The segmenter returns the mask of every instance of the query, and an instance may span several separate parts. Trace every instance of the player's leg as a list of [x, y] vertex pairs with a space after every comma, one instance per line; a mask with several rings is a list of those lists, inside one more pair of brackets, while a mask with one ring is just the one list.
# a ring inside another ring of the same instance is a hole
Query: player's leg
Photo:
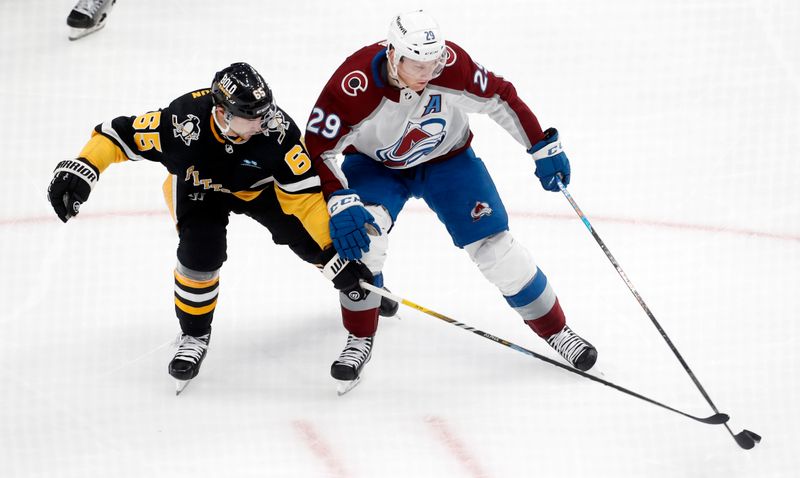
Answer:
[[274, 185], [265, 189], [254, 199], [250, 201], [239, 201], [235, 203], [232, 212], [245, 215], [253, 219], [268, 229], [275, 244], [288, 246], [301, 260], [318, 266], [323, 259], [323, 252], [321, 248], [304, 227], [301, 221], [295, 216], [284, 213], [274, 191]]
[[174, 271], [174, 295], [175, 311], [182, 331], [178, 341], [178, 351], [169, 366], [169, 373], [178, 380], [190, 380], [198, 374], [210, 340], [211, 326], [218, 296], [219, 284], [219, 271], [226, 258], [226, 229], [228, 222], [228, 212], [220, 194], [207, 193], [190, 187], [184, 182], [176, 180], [175, 176], [170, 176], [164, 184], [165, 199], [175, 220], [179, 238], [177, 252], [177, 264]]
[[[240, 203], [233, 212], [242, 213], [252, 218], [267, 228], [270, 232], [274, 243], [290, 247], [295, 254], [303, 260], [317, 266], [322, 266], [332, 259], [336, 252], [333, 248], [323, 250], [303, 226], [297, 217], [285, 214], [282, 209], [273, 189], [268, 187], [257, 198], [246, 203]], [[362, 310], [376, 310], [380, 298], [373, 294], [360, 301], [352, 301], [344, 294], [339, 295], [354, 305], [348, 308], [342, 308], [342, 315], [346, 328], [351, 322], [355, 322], [357, 328], [368, 326], [373, 323], [377, 326], [377, 313], [372, 320], [362, 320]], [[366, 348], [360, 347], [365, 354], [361, 367], [368, 358], [368, 354], [371, 348], [371, 340], [372, 330], [369, 340], [365, 342]]]
[[[345, 156], [342, 168], [348, 181], [348, 187], [355, 190], [359, 195], [366, 208], [373, 216], [380, 229], [380, 233], [370, 237], [370, 248], [361, 259], [374, 275], [374, 286], [383, 287], [384, 281], [382, 270], [387, 257], [388, 243], [388, 235], [398, 214], [409, 197], [409, 193], [398, 173], [388, 169], [368, 157], [358, 154]], [[338, 359], [333, 362], [331, 369], [331, 375], [338, 380], [349, 381], [357, 380], [363, 367], [371, 357], [372, 346], [378, 325], [379, 308], [391, 308], [396, 312], [397, 305], [393, 303], [384, 305], [380, 297], [372, 293], [363, 300], [357, 302], [353, 301], [345, 294], [340, 294], [343, 324], [348, 333], [347, 341], [343, 350]]]
[[488, 172], [482, 162], [470, 149], [461, 155], [443, 163], [431, 165], [428, 169], [425, 180], [429, 190], [424, 197], [446, 227], [456, 245], [466, 250], [485, 277], [499, 289], [508, 303], [534, 332], [545, 340], [576, 368], [588, 370], [596, 361], [596, 350], [566, 326], [566, 320], [554, 290], [525, 247], [516, 240], [508, 230], [508, 217], [501, 199]]

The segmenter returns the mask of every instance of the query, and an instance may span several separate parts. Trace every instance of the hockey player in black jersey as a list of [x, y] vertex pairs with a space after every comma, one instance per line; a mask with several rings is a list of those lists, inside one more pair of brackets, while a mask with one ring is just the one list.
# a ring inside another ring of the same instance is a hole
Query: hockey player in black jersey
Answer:
[[[174, 278], [174, 303], [181, 330], [177, 352], [169, 365], [169, 372], [178, 382], [178, 393], [197, 375], [208, 348], [212, 320], [217, 300], [220, 268], [226, 259], [226, 228], [231, 212], [249, 216], [267, 228], [276, 244], [288, 245], [301, 259], [319, 267], [338, 259], [329, 234], [329, 215], [320, 188], [320, 181], [305, 150], [297, 124], [273, 100], [272, 92], [260, 74], [247, 63], [235, 63], [215, 74], [211, 88], [196, 90], [177, 98], [165, 108], [130, 117], [121, 116], [98, 125], [77, 159], [63, 161], [58, 164], [48, 190], [49, 198], [58, 217], [65, 222], [77, 214], [82, 203], [87, 200], [100, 175], [111, 163], [146, 160], [162, 163], [170, 173], [162, 188], [177, 229], [179, 240]], [[372, 280], [370, 271], [359, 262], [349, 262], [333, 279], [335, 287], [353, 297], [366, 296], [359, 284], [359, 279]]]

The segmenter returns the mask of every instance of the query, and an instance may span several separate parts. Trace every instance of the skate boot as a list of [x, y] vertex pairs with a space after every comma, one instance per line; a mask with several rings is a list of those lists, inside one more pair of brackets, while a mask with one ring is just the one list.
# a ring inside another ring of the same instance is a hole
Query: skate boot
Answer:
[[576, 334], [566, 325], [559, 333], [554, 334], [547, 338], [547, 342], [565, 359], [575, 368], [582, 371], [587, 371], [594, 365], [597, 359], [597, 350], [589, 343]]
[[180, 394], [190, 381], [198, 375], [201, 364], [206, 355], [210, 338], [210, 333], [197, 337], [181, 333], [176, 342], [178, 349], [168, 368], [169, 374], [176, 379], [176, 395]]
[[68, 16], [67, 23], [71, 29], [69, 37], [70, 40], [76, 40], [96, 31], [102, 28], [105, 24], [107, 17], [117, 0], [79, 0]]
[[[382, 296], [379, 308], [379, 315], [383, 317], [393, 317], [397, 312], [399, 308], [399, 303], [391, 299]], [[388, 292], [392, 292], [385, 287], [382, 288]]]
[[371, 351], [373, 343], [373, 337], [357, 337], [349, 333], [346, 345], [338, 359], [334, 361], [331, 367], [331, 376], [335, 379], [339, 381], [338, 392], [340, 396], [346, 393], [356, 386], [360, 380], [360, 373], [363, 367], [371, 359]]

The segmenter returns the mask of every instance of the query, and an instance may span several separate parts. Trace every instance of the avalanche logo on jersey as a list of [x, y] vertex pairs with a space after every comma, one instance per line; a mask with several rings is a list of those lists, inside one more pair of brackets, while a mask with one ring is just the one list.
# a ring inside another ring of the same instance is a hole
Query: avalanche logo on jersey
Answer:
[[175, 138], [181, 138], [187, 147], [190, 145], [191, 141], [199, 139], [200, 131], [200, 121], [198, 117], [192, 114], [188, 114], [186, 119], [181, 122], [178, 122], [177, 116], [173, 114], [172, 117], [172, 123], [174, 127], [173, 133]]
[[366, 91], [368, 84], [368, 79], [365, 73], [356, 69], [344, 76], [341, 85], [342, 90], [348, 95], [353, 97], [357, 96], [359, 91]]
[[376, 155], [388, 168], [400, 168], [410, 166], [434, 150], [444, 139], [446, 135], [446, 123], [444, 119], [433, 118], [419, 123], [409, 121], [402, 136], [391, 146], [376, 151]]
[[266, 120], [266, 123], [264, 129], [264, 135], [269, 136], [270, 133], [279, 133], [277, 142], [281, 145], [286, 135], [286, 132], [290, 125], [289, 121], [285, 119], [282, 111], [278, 110]]
[[488, 204], [489, 203], [477, 201], [475, 205], [470, 214], [474, 223], [484, 216], [489, 216], [494, 212]]

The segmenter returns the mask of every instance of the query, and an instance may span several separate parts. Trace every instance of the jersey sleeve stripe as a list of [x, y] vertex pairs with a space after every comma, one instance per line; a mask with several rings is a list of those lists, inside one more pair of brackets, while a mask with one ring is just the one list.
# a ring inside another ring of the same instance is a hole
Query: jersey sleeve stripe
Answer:
[[313, 176], [300, 181], [288, 184], [277, 183], [282, 190], [289, 192], [296, 192], [307, 189], [321, 186], [320, 178], [317, 176]]
[[114, 140], [114, 141], [124, 152], [127, 157], [131, 160], [136, 161], [144, 160], [147, 159], [138, 154], [134, 153], [113, 128], [110, 121], [102, 122], [101, 128], [101, 132], [108, 137]]
[[274, 177], [272, 175], [268, 177], [260, 180], [250, 186], [249, 189], [255, 189], [274, 181]]

